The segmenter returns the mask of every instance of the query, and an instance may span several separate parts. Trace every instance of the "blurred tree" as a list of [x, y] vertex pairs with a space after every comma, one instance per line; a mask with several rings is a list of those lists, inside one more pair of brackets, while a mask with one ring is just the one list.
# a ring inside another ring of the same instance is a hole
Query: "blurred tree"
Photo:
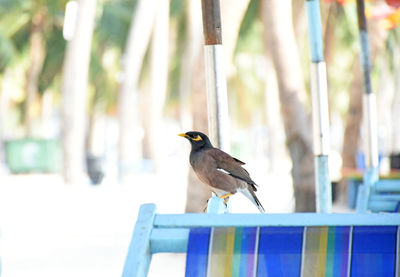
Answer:
[[81, 182], [84, 174], [85, 146], [86, 112], [88, 81], [88, 73], [90, 58], [90, 53], [96, 8], [96, 0], [79, 0], [78, 5], [77, 18], [75, 24], [75, 30], [72, 38], [67, 44], [67, 51], [65, 56], [63, 77], [62, 94], [62, 116], [63, 160], [63, 176], [66, 183], [76, 183]]
[[[184, 55], [185, 59], [181, 66], [181, 84], [180, 88], [181, 102], [183, 109], [181, 109], [181, 119], [184, 119], [188, 111], [187, 107], [191, 106], [193, 126], [189, 127], [183, 122], [185, 128], [201, 131], [208, 134], [208, 126], [207, 107], [205, 85], [205, 71], [202, 31], [201, 0], [196, 1], [190, 1], [186, 2], [186, 30]], [[197, 177], [191, 167], [189, 170], [186, 205], [185, 212], [202, 212], [205, 204], [211, 195], [209, 190]]]
[[[21, 57], [25, 60], [27, 65], [26, 70], [25, 88], [26, 94], [24, 108], [24, 119], [26, 135], [33, 136], [33, 123], [39, 114], [41, 102], [39, 92], [43, 92], [52, 81], [54, 77], [60, 70], [60, 59], [56, 56], [63, 58], [64, 41], [60, 35], [62, 14], [66, 0], [56, 1], [40, 0], [42, 1], [23, 1], [19, 0], [15, 1], [3, 0], [1, 4], [0, 13], [1, 18], [0, 23], [0, 64], [4, 65], [13, 58]], [[41, 74], [47, 76], [45, 86], [42, 86], [42, 79]], [[51, 68], [47, 66], [49, 60], [55, 62]], [[57, 56], [53, 52], [48, 50], [58, 48]], [[51, 44], [46, 43], [49, 39]]]
[[119, 81], [121, 52], [125, 44], [134, 5], [136, 1], [120, 0], [116, 1], [108, 1], [99, 6], [101, 15], [96, 29], [94, 30], [89, 75], [90, 83], [94, 86], [90, 96], [89, 111], [89, 122], [87, 138], [87, 151], [91, 154], [100, 155], [93, 144], [96, 139], [93, 133], [97, 120], [106, 114], [113, 116], [116, 110]]
[[25, 116], [26, 136], [33, 136], [33, 121], [38, 108], [39, 103], [38, 99], [39, 81], [40, 74], [42, 71], [46, 53], [46, 49], [44, 35], [44, 26], [47, 10], [43, 7], [33, 15], [30, 28], [29, 45], [29, 59], [30, 61], [26, 76], [26, 89], [25, 112]]
[[164, 140], [160, 140], [159, 133], [164, 133], [165, 129], [163, 124], [163, 111], [164, 111], [167, 89], [169, 62], [169, 10], [170, 0], [162, 0], [157, 3], [156, 7], [157, 7], [153, 32], [152, 36], [151, 53], [150, 61], [151, 71], [150, 75], [151, 79], [151, 86], [150, 90], [147, 94], [146, 108], [144, 110], [145, 115], [144, 116], [145, 139], [148, 157], [153, 161], [154, 169], [157, 173], [160, 169], [161, 158], [166, 155], [165, 154], [168, 147]]
[[141, 143], [142, 135], [138, 130], [140, 129], [139, 120], [138, 83], [143, 62], [144, 57], [148, 46], [153, 26], [157, 8], [157, 0], [138, 0], [132, 19], [122, 61], [123, 69], [123, 75], [118, 100], [119, 134], [119, 178], [123, 182], [129, 167], [140, 159], [142, 150]]
[[278, 80], [279, 95], [286, 136], [286, 141], [292, 161], [292, 173], [296, 203], [296, 211], [302, 212], [309, 211], [315, 211], [314, 161], [312, 149], [310, 118], [307, 112], [305, 103], [306, 97], [302, 75], [299, 56], [297, 47], [291, 18], [292, 4], [289, 0], [283, 1], [262, 1], [261, 9], [262, 17], [264, 24], [264, 38], [265, 44], [271, 52], [272, 59]]

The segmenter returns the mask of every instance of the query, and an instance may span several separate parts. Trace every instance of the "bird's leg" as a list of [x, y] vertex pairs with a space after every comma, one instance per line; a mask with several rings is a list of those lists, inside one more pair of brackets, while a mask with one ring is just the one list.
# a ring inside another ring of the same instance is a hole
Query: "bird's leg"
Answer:
[[205, 206], [203, 208], [203, 212], [206, 213], [208, 208], [208, 204], [209, 200], [207, 199]]
[[218, 196], [219, 198], [224, 199], [225, 204], [227, 205], [228, 201], [229, 201], [229, 197], [233, 195], [232, 193], [227, 193], [227, 194], [220, 196]]

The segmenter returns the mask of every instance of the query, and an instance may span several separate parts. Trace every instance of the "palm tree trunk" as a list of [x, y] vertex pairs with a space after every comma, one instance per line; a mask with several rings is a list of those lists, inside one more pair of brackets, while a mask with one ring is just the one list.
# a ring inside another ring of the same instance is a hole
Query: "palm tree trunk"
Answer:
[[[207, 103], [205, 89], [204, 52], [202, 46], [202, 30], [201, 1], [188, 1], [186, 6], [187, 18], [187, 24], [186, 43], [184, 55], [185, 55], [185, 62], [182, 64], [181, 73], [182, 78], [180, 87], [181, 111], [181, 121], [182, 127], [200, 131], [208, 134]], [[187, 197], [185, 211], [190, 213], [197, 212], [203, 212], [204, 205], [211, 195], [210, 191], [197, 177], [190, 167], [188, 178]], [[190, 105], [192, 114], [192, 122], [187, 121], [184, 117], [188, 115]]]
[[285, 152], [284, 146], [279, 143], [279, 134], [283, 132], [282, 121], [280, 117], [276, 119], [276, 115], [281, 113], [280, 112], [278, 89], [277, 79], [271, 56], [270, 57], [271, 52], [267, 50], [268, 46], [265, 46], [265, 58], [266, 62], [265, 69], [265, 112], [265, 116], [267, 124], [267, 130], [268, 142], [267, 146], [268, 160], [268, 172], [276, 172], [280, 166], [280, 159], [278, 159], [279, 155]]
[[96, 0], [80, 0], [78, 3], [78, 10], [75, 33], [70, 41], [68, 42], [64, 64], [62, 91], [62, 113], [63, 159], [63, 176], [66, 183], [77, 183], [83, 181], [85, 168], [84, 162], [85, 156], [85, 134], [87, 119], [86, 114], [88, 75], [92, 38], [96, 8]]
[[222, 0], [221, 3], [221, 10], [222, 38], [224, 46], [224, 51], [226, 63], [226, 75], [228, 80], [234, 73], [233, 55], [236, 47], [236, 42], [238, 38], [240, 27], [248, 6], [251, 0]]
[[287, 0], [279, 1], [262, 1], [262, 17], [265, 29], [264, 33], [265, 43], [270, 49], [272, 58], [278, 81], [280, 103], [286, 137], [286, 143], [289, 150], [292, 161], [292, 173], [296, 203], [296, 211], [302, 212], [309, 211], [315, 211], [314, 160], [312, 149], [310, 116], [307, 113], [305, 106], [305, 93], [300, 64], [300, 60], [296, 43], [291, 16], [291, 1]]
[[169, 48], [169, 0], [160, 0], [157, 6], [157, 9], [152, 39], [151, 54], [151, 87], [149, 95], [148, 105], [145, 110], [147, 123], [144, 127], [146, 131], [144, 138], [147, 142], [149, 158], [153, 160], [155, 170], [157, 173], [160, 169], [161, 160], [165, 153], [164, 152], [168, 147], [162, 140], [160, 141], [158, 134], [163, 131], [163, 126], [162, 122], [166, 96], [167, 92], [168, 66]]
[[45, 14], [42, 10], [34, 16], [32, 20], [31, 30], [31, 34], [29, 40], [29, 48], [30, 64], [26, 76], [26, 90], [25, 113], [25, 118], [26, 136], [33, 136], [33, 121], [38, 103], [38, 97], [39, 77], [43, 67], [45, 55], [45, 41], [43, 37], [43, 26], [45, 18]]
[[128, 171], [129, 166], [138, 161], [142, 155], [141, 137], [136, 131], [140, 128], [138, 92], [138, 83], [143, 61], [149, 41], [157, 8], [157, 0], [139, 0], [134, 12], [125, 49], [125, 53], [123, 63], [123, 80], [120, 88], [118, 102], [119, 130], [119, 179], [124, 182], [124, 178]]
[[[197, 59], [194, 67], [192, 67], [192, 75], [197, 77], [192, 79], [191, 87], [192, 97], [193, 129], [207, 134], [208, 134], [208, 127], [207, 104], [205, 89], [204, 53], [202, 48], [199, 48], [200, 52]], [[203, 209], [211, 195], [210, 189], [200, 181], [192, 169], [190, 169], [188, 178], [187, 197], [185, 212], [191, 213], [192, 212], [203, 212]]]

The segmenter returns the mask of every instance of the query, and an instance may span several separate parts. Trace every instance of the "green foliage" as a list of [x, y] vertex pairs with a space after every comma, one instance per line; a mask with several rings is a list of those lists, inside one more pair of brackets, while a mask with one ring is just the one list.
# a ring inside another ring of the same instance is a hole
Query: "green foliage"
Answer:
[[259, 0], [251, 0], [240, 27], [239, 36], [236, 47], [236, 52], [254, 52], [261, 53], [263, 52], [262, 31], [262, 24], [258, 15], [259, 11]]
[[61, 28], [57, 26], [53, 25], [46, 34], [45, 38], [46, 40], [46, 55], [41, 75], [39, 81], [39, 92], [44, 92], [52, 84], [55, 77], [61, 72], [66, 48], [66, 43], [63, 37]]
[[170, 3], [170, 17], [173, 18], [178, 18], [184, 16], [185, 16], [185, 8], [187, 4], [187, 1], [177, 0], [171, 0]]
[[335, 37], [332, 48], [334, 49], [334, 57], [329, 66], [327, 71], [328, 73], [330, 100], [330, 106], [333, 110], [338, 111], [343, 117], [347, 112], [349, 97], [349, 89], [353, 76], [349, 75], [344, 78], [343, 72], [347, 72], [352, 73], [355, 60], [359, 58], [359, 46], [357, 22], [356, 8], [355, 4], [349, 4], [345, 6], [338, 6], [335, 16]]
[[108, 46], [115, 46], [120, 49], [124, 49], [128, 33], [133, 12], [133, 8], [137, 1], [118, 0], [120, 1], [110, 1], [105, 3], [103, 8], [101, 17], [95, 31], [95, 35], [100, 43], [105, 44]]
[[185, 50], [186, 43], [188, 39], [187, 30], [188, 19], [185, 10], [187, 2], [176, 0], [171, 0], [170, 16], [171, 14], [170, 25], [171, 27], [176, 29], [176, 34], [174, 44], [175, 46], [173, 54], [169, 62], [169, 71], [168, 88], [170, 97], [172, 101], [176, 101], [179, 97], [179, 89], [182, 63], [186, 61], [183, 60], [183, 54]]
[[0, 73], [4, 71], [4, 70], [10, 62], [11, 61], [13, 56], [14, 56], [14, 52], [15, 52], [13, 43], [6, 37], [0, 33]]

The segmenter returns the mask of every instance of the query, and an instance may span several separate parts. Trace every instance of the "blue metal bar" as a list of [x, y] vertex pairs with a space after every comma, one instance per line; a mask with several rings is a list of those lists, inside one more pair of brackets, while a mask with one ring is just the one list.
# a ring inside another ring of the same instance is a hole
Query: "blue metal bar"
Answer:
[[319, 0], [307, 0], [306, 4], [308, 23], [308, 32], [310, 52], [311, 62], [311, 85], [313, 125], [313, 138], [315, 161], [315, 174], [316, 198], [316, 208], [317, 212], [327, 213], [331, 212], [332, 205], [331, 184], [329, 175], [328, 156], [330, 148], [329, 141], [329, 117], [328, 108], [327, 85], [325, 64], [323, 60], [323, 47], [321, 21]]
[[366, 166], [367, 170], [364, 175], [364, 184], [359, 189], [359, 193], [357, 201], [357, 211], [362, 212], [366, 212], [368, 209], [368, 204], [371, 191], [373, 192], [375, 183], [377, 182], [379, 177], [378, 173], [378, 147], [377, 132], [375, 96], [372, 90], [371, 79], [371, 62], [369, 44], [369, 38], [367, 28], [367, 22], [365, 12], [364, 0], [357, 0], [357, 11], [359, 35], [361, 48], [360, 57], [363, 75], [364, 85], [363, 108], [363, 112], [364, 116], [363, 120], [364, 124], [365, 140], [365, 148]]
[[153, 221], [155, 217], [156, 211], [156, 206], [153, 204], [146, 204], [141, 206], [139, 212], [137, 220], [130, 244], [122, 275], [122, 277], [143, 277], [147, 276], [148, 271], [151, 260], [150, 243], [151, 232], [153, 228]]
[[324, 155], [316, 156], [314, 161], [315, 165], [316, 185], [316, 195], [318, 196], [316, 200], [317, 211], [322, 212], [330, 212], [332, 209], [332, 194], [331, 183], [329, 177], [329, 173], [328, 156]]
[[308, 23], [309, 41], [310, 53], [312, 62], [318, 62], [323, 61], [323, 44], [322, 37], [321, 18], [320, 13], [319, 0], [306, 0], [306, 4]]

